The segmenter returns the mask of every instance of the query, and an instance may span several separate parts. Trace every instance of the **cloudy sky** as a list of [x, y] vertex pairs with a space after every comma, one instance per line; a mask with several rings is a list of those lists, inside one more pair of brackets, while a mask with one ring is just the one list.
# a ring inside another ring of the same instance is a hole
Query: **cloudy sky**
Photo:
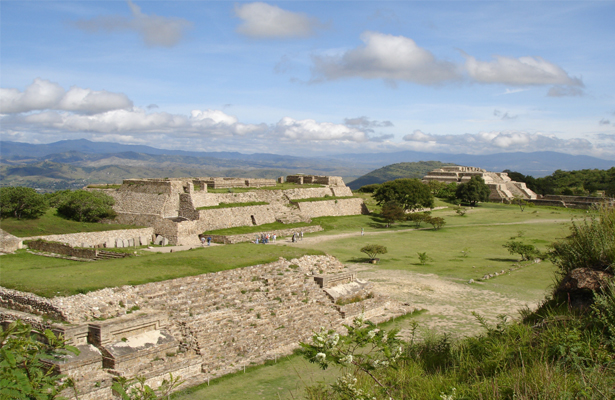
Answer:
[[549, 150], [615, 159], [615, 1], [291, 1], [269, 2], [208, 1], [1, 1], [1, 28], [0, 91], [0, 130], [3, 140], [38, 143], [80, 138], [185, 150], [263, 152], [297, 155], [322, 155], [349, 152], [386, 152], [406, 150], [483, 154], [503, 152]]

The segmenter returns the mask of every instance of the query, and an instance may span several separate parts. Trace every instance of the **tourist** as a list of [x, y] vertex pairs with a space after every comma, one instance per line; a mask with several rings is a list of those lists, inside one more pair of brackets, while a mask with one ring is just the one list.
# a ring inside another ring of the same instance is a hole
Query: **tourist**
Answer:
[[361, 228], [361, 236], [364, 236], [364, 228]]
[[276, 234], [274, 233], [272, 237], [272, 242], [275, 243], [276, 241]]
[[303, 240], [303, 231], [300, 231], [300, 240]]
[[212, 238], [209, 236], [207, 239], [207, 245], [210, 246], [211, 244]]
[[201, 239], [202, 246], [205, 246], [205, 242], [206, 240], [204, 236], [201, 236], [200, 240]]

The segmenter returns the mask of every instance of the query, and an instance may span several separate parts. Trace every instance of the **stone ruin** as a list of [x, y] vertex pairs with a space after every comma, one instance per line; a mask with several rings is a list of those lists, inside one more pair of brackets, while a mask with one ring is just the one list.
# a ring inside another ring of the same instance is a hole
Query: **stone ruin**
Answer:
[[[286, 177], [287, 182], [297, 183], [297, 188], [282, 190], [261, 190], [233, 192], [232, 188], [252, 188], [275, 185], [277, 181], [267, 179], [215, 178], [126, 179], [119, 189], [88, 189], [101, 190], [115, 198], [116, 223], [152, 227], [155, 235], [163, 237], [172, 245], [199, 245], [198, 235], [206, 231], [235, 227], [259, 225], [277, 222], [285, 223], [308, 222], [314, 217], [354, 215], [368, 213], [361, 198], [338, 198], [352, 196], [352, 192], [344, 183], [342, 177], [328, 176], [295, 175]], [[221, 203], [266, 203], [259, 205], [225, 208], [209, 208]], [[330, 200], [306, 202], [296, 202], [300, 199], [338, 197]], [[228, 188], [227, 193], [210, 193], [207, 189]], [[304, 188], [300, 185], [309, 183], [323, 186]]]
[[495, 202], [509, 202], [515, 198], [519, 198], [529, 200], [537, 198], [537, 195], [522, 182], [512, 181], [506, 172], [489, 172], [482, 168], [463, 166], [447, 166], [435, 169], [423, 177], [423, 182], [435, 181], [460, 184], [468, 182], [474, 176], [481, 176], [491, 191], [489, 200]]
[[[185, 381], [181, 387], [196, 385], [226, 374], [291, 353], [301, 341], [308, 341], [314, 331], [322, 327], [344, 333], [343, 324], [350, 324], [353, 318], [360, 315], [375, 322], [410, 312], [409, 307], [372, 291], [369, 282], [358, 280], [356, 274], [331, 256], [306, 256], [288, 261], [282, 258], [272, 263], [134, 286], [115, 287], [67, 297], [46, 298], [0, 287], [0, 323], [6, 325], [18, 318], [32, 325], [35, 330], [51, 329], [81, 351], [79, 355], [51, 361], [57, 372], [75, 379], [80, 400], [116, 400], [110, 386], [117, 377], [144, 377], [148, 386], [157, 387], [171, 373]], [[74, 393], [69, 389], [63, 395], [74, 399]]]

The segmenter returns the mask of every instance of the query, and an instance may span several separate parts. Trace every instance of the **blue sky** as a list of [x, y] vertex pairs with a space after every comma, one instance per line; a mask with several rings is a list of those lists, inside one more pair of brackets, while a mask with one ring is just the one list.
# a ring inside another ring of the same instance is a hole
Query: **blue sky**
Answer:
[[1, 0], [0, 119], [2, 139], [35, 143], [81, 138], [186, 150], [264, 152], [296, 155], [323, 155], [348, 152], [388, 152], [406, 150], [452, 153], [488, 154], [501, 152], [549, 150], [615, 159], [615, 1], [426, 1], [293, 1], [271, 2], [193, 1], [9, 1]]

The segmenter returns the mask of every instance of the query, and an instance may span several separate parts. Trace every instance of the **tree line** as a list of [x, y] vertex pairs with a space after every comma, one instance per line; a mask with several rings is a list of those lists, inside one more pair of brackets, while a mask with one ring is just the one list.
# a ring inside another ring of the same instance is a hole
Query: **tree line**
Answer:
[[552, 174], [548, 176], [540, 178], [535, 178], [529, 175], [524, 175], [518, 172], [508, 170], [504, 170], [512, 180], [525, 183], [527, 187], [538, 194], [545, 195], [549, 194], [562, 195], [595, 196], [601, 190], [607, 197], [615, 197], [615, 166], [607, 170], [591, 169], [568, 171], [557, 170]]
[[56, 208], [58, 214], [64, 218], [81, 222], [97, 222], [106, 218], [115, 218], [116, 214], [112, 207], [115, 202], [114, 198], [103, 192], [80, 190], [63, 190], [52, 193], [40, 194], [34, 188], [20, 187], [1, 187], [0, 192], [0, 218], [31, 219], [41, 218], [50, 208]]

